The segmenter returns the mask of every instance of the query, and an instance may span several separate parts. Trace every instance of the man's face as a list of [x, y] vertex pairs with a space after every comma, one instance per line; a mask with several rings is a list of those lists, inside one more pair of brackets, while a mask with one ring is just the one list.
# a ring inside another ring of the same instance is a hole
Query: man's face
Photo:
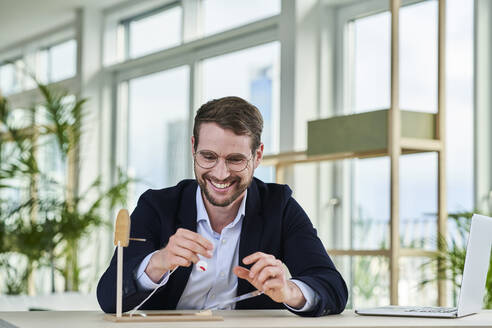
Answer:
[[[254, 171], [259, 164], [262, 156], [263, 148], [263, 144], [254, 152], [255, 156], [252, 156], [251, 147], [251, 137], [246, 135], [237, 135], [231, 130], [221, 128], [217, 123], [202, 123], [199, 130], [199, 143], [196, 148], [196, 152], [206, 152], [215, 153], [219, 158], [217, 164], [213, 167], [209, 169], [201, 168], [195, 160], [194, 167], [195, 175], [198, 183], [206, 199], [211, 205], [225, 207], [239, 200], [251, 183]], [[247, 167], [239, 173], [229, 169], [226, 163], [226, 159], [236, 159], [239, 158], [247, 158]], [[192, 151], [194, 151], [195, 140], [192, 136]]]

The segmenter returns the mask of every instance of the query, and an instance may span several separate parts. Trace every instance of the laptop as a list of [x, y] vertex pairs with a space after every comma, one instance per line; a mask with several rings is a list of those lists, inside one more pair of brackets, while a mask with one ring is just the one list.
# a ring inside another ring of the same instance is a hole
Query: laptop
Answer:
[[424, 317], [458, 318], [479, 312], [482, 308], [483, 300], [485, 291], [486, 279], [489, 266], [492, 242], [492, 218], [476, 214], [474, 214], [472, 218], [471, 226], [467, 245], [464, 270], [463, 273], [458, 303], [458, 307], [429, 307], [407, 306], [388, 306], [356, 309], [355, 313], [362, 315], [401, 316]]

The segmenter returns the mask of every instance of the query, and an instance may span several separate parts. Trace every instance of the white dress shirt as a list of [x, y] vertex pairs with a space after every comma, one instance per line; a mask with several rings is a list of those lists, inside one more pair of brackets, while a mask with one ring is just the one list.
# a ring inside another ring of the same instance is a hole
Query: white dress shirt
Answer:
[[[234, 220], [222, 230], [221, 234], [213, 231], [202, 197], [199, 185], [196, 194], [197, 222], [197, 233], [212, 242], [214, 246], [212, 259], [199, 256], [203, 260], [207, 262], [208, 266], [205, 272], [200, 271], [193, 268], [186, 286], [177, 305], [177, 309], [204, 309], [227, 301], [237, 296], [238, 279], [231, 269], [239, 264], [239, 245], [242, 223], [244, 217], [247, 192], [243, 198], [236, 216]], [[141, 263], [135, 274], [138, 286], [143, 290], [150, 290], [166, 284], [170, 273], [165, 274], [159, 283], [154, 283], [144, 272], [154, 252], [148, 255]], [[309, 311], [318, 303], [318, 297], [315, 291], [302, 281], [291, 279], [300, 289], [307, 301], [301, 309], [292, 308], [285, 304], [289, 308], [295, 311]], [[228, 308], [235, 309], [235, 303]]]

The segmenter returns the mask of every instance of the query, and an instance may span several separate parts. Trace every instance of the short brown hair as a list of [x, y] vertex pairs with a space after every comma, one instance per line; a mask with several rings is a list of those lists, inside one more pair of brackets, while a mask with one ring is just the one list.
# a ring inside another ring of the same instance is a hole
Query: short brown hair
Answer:
[[205, 122], [210, 122], [215, 123], [225, 129], [230, 129], [237, 135], [249, 135], [252, 139], [252, 154], [261, 145], [261, 135], [263, 127], [263, 118], [258, 108], [240, 97], [230, 96], [209, 101], [200, 107], [197, 112], [194, 121], [193, 135], [195, 140], [194, 147], [196, 151], [198, 145], [200, 125]]

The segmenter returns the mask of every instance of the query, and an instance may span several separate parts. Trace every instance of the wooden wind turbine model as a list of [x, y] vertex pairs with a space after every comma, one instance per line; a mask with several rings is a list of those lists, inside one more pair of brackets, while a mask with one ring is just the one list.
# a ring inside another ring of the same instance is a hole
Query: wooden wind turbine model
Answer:
[[145, 242], [147, 239], [137, 238], [130, 238], [130, 232], [131, 222], [129, 214], [126, 209], [121, 209], [118, 213], [115, 224], [114, 240], [114, 244], [117, 248], [117, 267], [116, 290], [116, 315], [106, 315], [105, 319], [118, 322], [143, 321], [165, 322], [174, 321], [221, 321], [224, 319], [220, 316], [212, 315], [211, 311], [203, 311], [196, 312], [185, 311], [187, 312], [170, 311], [142, 314], [132, 316], [127, 314], [122, 314], [122, 301], [123, 279], [123, 247], [129, 246], [129, 240]]

